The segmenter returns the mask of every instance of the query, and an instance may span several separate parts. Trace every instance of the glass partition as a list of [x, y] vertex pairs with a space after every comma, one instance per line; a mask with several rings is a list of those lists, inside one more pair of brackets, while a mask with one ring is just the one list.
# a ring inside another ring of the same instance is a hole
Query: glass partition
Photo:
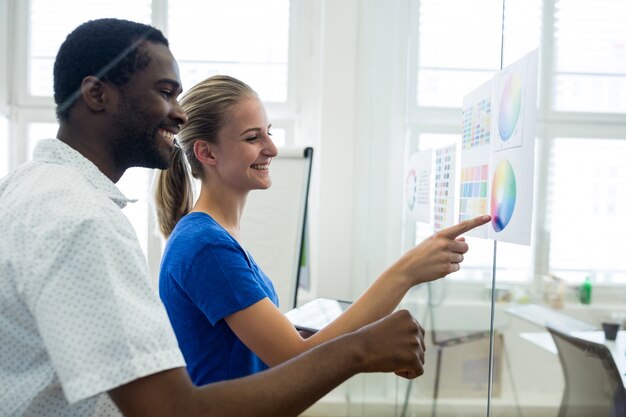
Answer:
[[[397, 245], [390, 236], [396, 229], [402, 253], [432, 234], [435, 221], [416, 221], [407, 208], [421, 197], [411, 193], [419, 180], [418, 172], [410, 179], [407, 170], [411, 156], [418, 152], [452, 145], [461, 146], [463, 97], [498, 72], [533, 49], [539, 48], [537, 115], [533, 160], [532, 221], [528, 223], [529, 245], [467, 236], [470, 249], [459, 272], [439, 281], [416, 287], [406, 296], [400, 307], [410, 310], [426, 329], [426, 368], [423, 376], [411, 381], [388, 375], [360, 375], [345, 384], [345, 416], [566, 416], [572, 409], [592, 417], [625, 412], [624, 377], [626, 373], [626, 290], [624, 278], [626, 264], [618, 252], [626, 214], [626, 189], [623, 185], [626, 127], [624, 115], [626, 57], [623, 53], [623, 29], [616, 23], [626, 17], [626, 8], [618, 1], [597, 3], [552, 0], [520, 1], [443, 2], [423, 0], [404, 4], [408, 16], [405, 96], [396, 94], [393, 81], [380, 88], [381, 79], [394, 76], [396, 63], [387, 59], [400, 36], [388, 35], [395, 30], [383, 7], [365, 0], [361, 9], [364, 29], [360, 34], [371, 41], [357, 75], [357, 87], [362, 87], [360, 112], [368, 127], [360, 132], [355, 171], [370, 165], [379, 168], [357, 184], [356, 206], [363, 220], [355, 222], [363, 256], [355, 262], [371, 283], [385, 263], [377, 261], [381, 251], [393, 252]], [[385, 106], [398, 97], [406, 100], [406, 119], [398, 122]], [[402, 188], [400, 200], [388, 202], [399, 196], [388, 188]], [[428, 198], [435, 204], [433, 178]], [[392, 215], [402, 219], [399, 228], [389, 219]], [[400, 135], [392, 123], [400, 123], [406, 131]], [[609, 331], [619, 329], [614, 341]], [[362, 289], [358, 285], [353, 295], [358, 296]], [[385, 132], [382, 139], [375, 134]]]

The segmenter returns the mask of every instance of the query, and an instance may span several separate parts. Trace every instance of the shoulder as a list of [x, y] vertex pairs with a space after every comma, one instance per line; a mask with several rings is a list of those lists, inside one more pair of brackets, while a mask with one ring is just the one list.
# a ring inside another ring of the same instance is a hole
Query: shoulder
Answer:
[[203, 213], [190, 213], [181, 219], [168, 239], [164, 253], [161, 268], [161, 275], [171, 270], [181, 269], [186, 271], [201, 264], [216, 264], [215, 260], [219, 260], [221, 264], [240, 258], [245, 261], [246, 257], [244, 249], [217, 223], [209, 216]]
[[206, 246], [211, 247], [230, 246], [237, 245], [236, 241], [210, 216], [204, 213], [193, 212], [183, 217], [177, 224], [168, 240], [168, 245], [176, 246], [181, 245], [187, 246], [204, 247]]
[[119, 207], [106, 195], [100, 192], [74, 167], [58, 164], [32, 162], [22, 166], [15, 171], [0, 184], [0, 201], [2, 208], [2, 219], [0, 223], [7, 232], [14, 231], [18, 235], [28, 239], [29, 245], [34, 245], [37, 241], [48, 246], [61, 243], [70, 238], [86, 232], [103, 236], [122, 235], [132, 239], [132, 227]]
[[14, 172], [4, 185], [1, 195], [3, 203], [10, 211], [17, 212], [43, 211], [58, 218], [78, 218], [102, 211], [106, 212], [118, 206], [104, 194], [99, 191], [79, 170], [71, 166], [58, 164], [33, 162], [23, 166]]

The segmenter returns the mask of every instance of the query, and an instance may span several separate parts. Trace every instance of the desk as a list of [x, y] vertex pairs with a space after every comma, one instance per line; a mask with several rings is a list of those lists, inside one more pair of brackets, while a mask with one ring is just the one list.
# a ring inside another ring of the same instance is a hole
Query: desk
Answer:
[[524, 305], [517, 305], [507, 308], [505, 312], [524, 320], [542, 327], [550, 327], [565, 333], [570, 333], [574, 331], [589, 331], [598, 330], [597, 326], [573, 318], [557, 310], [552, 309], [542, 305], [534, 304], [528, 304]]
[[[603, 331], [576, 331], [568, 333], [578, 338], [588, 340], [597, 343], [604, 344], [609, 349], [622, 378], [623, 383], [626, 387], [626, 331], [618, 331], [618, 335], [615, 341], [609, 341], [605, 340]], [[546, 331], [542, 332], [526, 332], [520, 333], [521, 337], [526, 340], [554, 354], [557, 354], [557, 350], [551, 335]]]

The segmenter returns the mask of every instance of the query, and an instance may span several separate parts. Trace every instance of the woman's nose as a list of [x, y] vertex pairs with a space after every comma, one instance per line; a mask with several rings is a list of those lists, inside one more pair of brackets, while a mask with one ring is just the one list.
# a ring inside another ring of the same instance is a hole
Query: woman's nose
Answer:
[[266, 155], [272, 157], [274, 157], [278, 155], [278, 150], [276, 146], [270, 136], [268, 135], [267, 137], [266, 146], [264, 150]]

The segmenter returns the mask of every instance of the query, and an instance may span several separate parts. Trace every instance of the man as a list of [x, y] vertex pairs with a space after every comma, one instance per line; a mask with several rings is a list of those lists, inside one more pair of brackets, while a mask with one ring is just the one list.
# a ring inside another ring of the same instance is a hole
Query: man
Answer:
[[129, 167], [167, 168], [177, 131], [187, 121], [176, 100], [182, 89], [177, 65], [168, 48], [168, 42], [158, 30], [138, 23], [112, 19], [104, 19], [85, 23], [72, 32], [61, 47], [54, 68], [55, 98], [60, 126], [56, 139], [39, 142], [32, 162], [23, 165], [0, 182], [0, 335], [0, 416], [85, 416], [118, 415], [120, 410], [126, 416], [296, 416], [331, 389], [358, 372], [397, 371], [411, 378], [423, 374], [423, 330], [406, 311], [398, 312], [359, 331], [334, 340], [273, 369], [251, 377], [200, 387], [191, 384], [163, 307], [149, 285], [146, 265], [135, 235], [120, 209], [129, 202], [114, 185]]

